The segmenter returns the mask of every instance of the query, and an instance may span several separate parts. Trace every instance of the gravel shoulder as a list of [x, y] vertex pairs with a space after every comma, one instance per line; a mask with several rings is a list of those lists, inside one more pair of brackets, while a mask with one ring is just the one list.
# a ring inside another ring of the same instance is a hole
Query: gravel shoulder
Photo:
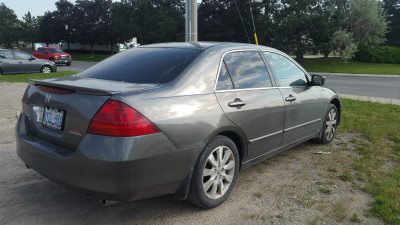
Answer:
[[[164, 196], [140, 201], [123, 203], [103, 208], [97, 198], [72, 191], [39, 175], [35, 171], [26, 169], [24, 165], [15, 152], [14, 126], [16, 121], [16, 113], [21, 109], [21, 99], [27, 83], [0, 83], [0, 197], [0, 220], [2, 224], [150, 224], [255, 224], [350, 224], [355, 222], [354, 213], [362, 224], [383, 224], [383, 222], [373, 216], [368, 210], [374, 202], [374, 198], [361, 190], [364, 184], [358, 181], [343, 181], [339, 175], [348, 170], [348, 162], [355, 157], [359, 157], [354, 151], [360, 143], [367, 141], [355, 134], [340, 133], [332, 144], [323, 146], [308, 142], [246, 170], [240, 173], [236, 186], [227, 201], [219, 207], [212, 210], [203, 210], [185, 201], [180, 201], [172, 196]], [[327, 154], [315, 154], [319, 152]]]

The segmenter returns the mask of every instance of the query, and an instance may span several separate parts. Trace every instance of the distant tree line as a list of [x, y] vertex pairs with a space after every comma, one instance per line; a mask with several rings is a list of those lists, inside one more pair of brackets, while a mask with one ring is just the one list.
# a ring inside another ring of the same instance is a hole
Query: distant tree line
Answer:
[[[296, 55], [297, 59], [301, 60], [306, 52], [321, 53], [327, 55], [334, 51], [340, 54], [345, 60], [352, 56], [358, 47], [362, 46], [381, 45], [385, 43], [395, 46], [400, 46], [400, 0], [280, 0], [203, 0], [198, 7], [198, 22], [199, 40], [204, 41], [244, 42], [256, 43], [252, 33], [257, 32], [259, 44], [270, 46]], [[141, 44], [176, 41], [184, 41], [184, 0], [122, 0], [116, 3], [109, 0], [77, 0], [74, 4], [67, 0], [59, 0], [56, 4], [56, 10], [47, 12], [42, 16], [34, 17], [28, 12], [20, 22], [13, 11], [3, 4], [0, 5], [0, 44], [10, 47], [19, 41], [34, 42], [56, 43], [60, 42], [88, 44], [93, 48], [93, 44], [108, 44], [113, 47], [115, 43], [123, 43], [136, 36]]]

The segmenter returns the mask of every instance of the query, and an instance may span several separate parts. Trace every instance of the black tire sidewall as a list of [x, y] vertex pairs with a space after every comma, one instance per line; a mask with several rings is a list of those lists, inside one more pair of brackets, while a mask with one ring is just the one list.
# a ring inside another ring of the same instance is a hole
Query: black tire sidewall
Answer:
[[[236, 146], [232, 140], [224, 136], [217, 136], [208, 142], [208, 143], [200, 154], [200, 155], [195, 166], [191, 182], [191, 185], [189, 193], [188, 200], [195, 204], [196, 204], [205, 208], [213, 208], [218, 206], [223, 203], [230, 194], [235, 185], [238, 176], [239, 170], [239, 156], [238, 151]], [[205, 194], [203, 190], [202, 183], [202, 173], [208, 157], [213, 151], [213, 150], [219, 146], [226, 146], [230, 148], [234, 156], [235, 160], [235, 171], [233, 179], [231, 184], [229, 188], [225, 194], [221, 198], [213, 200], [208, 198]]]
[[325, 115], [324, 121], [322, 127], [321, 134], [320, 143], [324, 144], [328, 144], [331, 143], [334, 138], [335, 138], [336, 132], [337, 127], [335, 127], [335, 132], [332, 138], [329, 140], [326, 139], [325, 130], [326, 132], [326, 121], [327, 121], [329, 117], [328, 118], [329, 113], [333, 107], [336, 111], [336, 121], [338, 117], [338, 112], [337, 108], [334, 104], [330, 104], [330, 105]]

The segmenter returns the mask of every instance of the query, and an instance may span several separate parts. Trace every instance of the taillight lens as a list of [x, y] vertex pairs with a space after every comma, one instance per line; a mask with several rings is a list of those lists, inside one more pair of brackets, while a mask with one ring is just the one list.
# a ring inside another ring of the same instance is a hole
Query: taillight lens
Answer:
[[90, 125], [88, 129], [88, 133], [110, 136], [118, 136], [122, 137], [133, 136], [137, 136], [151, 134], [160, 132], [160, 130], [145, 117], [131, 107], [124, 103], [119, 101], [113, 100], [108, 100], [100, 109], [95, 115], [91, 121]]

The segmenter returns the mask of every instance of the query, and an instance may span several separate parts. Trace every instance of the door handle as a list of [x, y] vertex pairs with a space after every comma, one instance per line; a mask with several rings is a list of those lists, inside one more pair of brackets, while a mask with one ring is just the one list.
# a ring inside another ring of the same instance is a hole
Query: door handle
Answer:
[[296, 100], [296, 98], [292, 95], [290, 94], [289, 96], [285, 98], [285, 100], [291, 102]]
[[241, 99], [236, 98], [233, 102], [229, 102], [228, 105], [230, 107], [240, 107], [246, 105], [246, 102], [239, 100]]

